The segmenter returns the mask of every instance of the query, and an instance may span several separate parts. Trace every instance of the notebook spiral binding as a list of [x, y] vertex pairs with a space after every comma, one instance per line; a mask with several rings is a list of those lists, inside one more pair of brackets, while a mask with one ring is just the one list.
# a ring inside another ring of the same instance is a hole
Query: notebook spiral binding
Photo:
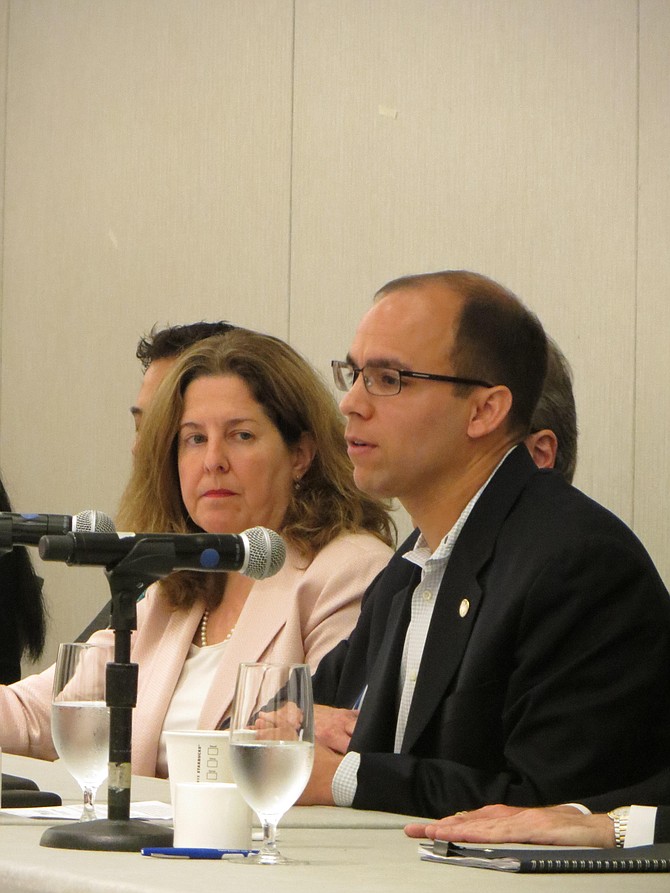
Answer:
[[577, 860], [567, 859], [529, 859], [525, 865], [522, 861], [520, 868], [520, 872], [552, 873], [557, 872], [608, 872], [617, 873], [640, 872], [666, 872], [670, 870], [670, 859], [648, 859], [620, 858], [615, 860], [603, 859], [581, 859]]

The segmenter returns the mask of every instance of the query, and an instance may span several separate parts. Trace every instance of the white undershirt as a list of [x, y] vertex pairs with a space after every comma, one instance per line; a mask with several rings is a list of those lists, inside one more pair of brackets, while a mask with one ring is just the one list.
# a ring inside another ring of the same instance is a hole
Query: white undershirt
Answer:
[[167, 765], [165, 731], [177, 729], [196, 729], [205, 699], [211, 687], [215, 675], [228, 642], [224, 641], [210, 646], [202, 647], [192, 644], [190, 648], [165, 716], [158, 749], [156, 770], [159, 777], [167, 777]]

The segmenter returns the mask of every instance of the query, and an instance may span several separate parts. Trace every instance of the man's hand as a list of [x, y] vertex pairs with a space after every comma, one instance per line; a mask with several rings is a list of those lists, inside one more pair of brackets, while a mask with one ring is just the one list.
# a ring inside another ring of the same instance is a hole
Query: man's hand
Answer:
[[334, 805], [332, 790], [332, 782], [335, 772], [344, 756], [315, 742], [314, 751], [314, 763], [310, 779], [298, 801], [298, 805]]
[[405, 827], [405, 832], [408, 836], [462, 842], [485, 843], [522, 843], [567, 846], [615, 847], [613, 823], [607, 815], [584, 815], [572, 806], [560, 806], [537, 808], [522, 808], [499, 805], [492, 805], [475, 810], [446, 817], [430, 824], [410, 824]]
[[314, 705], [315, 737], [318, 742], [328, 748], [340, 754], [346, 753], [355, 727], [359, 712], [355, 710], [334, 708], [322, 705]]
[[291, 740], [299, 740], [303, 719], [302, 711], [292, 702], [287, 702], [279, 710], [258, 713], [252, 728], [258, 733], [257, 737], [264, 739]]

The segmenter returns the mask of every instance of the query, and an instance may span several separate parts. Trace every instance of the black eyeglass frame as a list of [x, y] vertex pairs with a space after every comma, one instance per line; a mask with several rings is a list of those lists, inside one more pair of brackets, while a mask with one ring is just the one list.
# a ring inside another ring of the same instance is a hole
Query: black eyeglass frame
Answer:
[[[344, 392], [348, 392], [356, 381], [359, 375], [363, 375], [364, 388], [373, 396], [394, 396], [400, 393], [402, 385], [402, 378], [437, 381], [490, 388], [495, 386], [483, 380], [413, 371], [396, 369], [391, 367], [370, 365], [359, 368], [345, 361], [331, 360], [331, 366], [335, 383], [338, 389]], [[398, 390], [392, 393], [384, 394], [377, 394], [370, 392], [366, 381], [365, 368], [386, 369], [398, 375]], [[353, 374], [353, 380], [350, 387], [346, 387], [342, 370], [349, 369]]]

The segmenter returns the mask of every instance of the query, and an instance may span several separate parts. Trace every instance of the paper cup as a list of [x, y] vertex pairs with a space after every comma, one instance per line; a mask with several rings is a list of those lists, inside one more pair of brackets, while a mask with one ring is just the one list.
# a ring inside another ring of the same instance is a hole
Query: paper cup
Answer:
[[252, 811], [240, 794], [236, 784], [210, 783], [186, 783], [180, 782], [175, 785], [174, 816], [174, 847], [197, 847], [227, 849], [248, 849], [251, 844], [251, 833]]
[[226, 730], [173, 730], [165, 732], [167, 758], [171, 795], [171, 802], [175, 804], [175, 783], [230, 783], [234, 781], [229, 760], [229, 745], [230, 733]]

